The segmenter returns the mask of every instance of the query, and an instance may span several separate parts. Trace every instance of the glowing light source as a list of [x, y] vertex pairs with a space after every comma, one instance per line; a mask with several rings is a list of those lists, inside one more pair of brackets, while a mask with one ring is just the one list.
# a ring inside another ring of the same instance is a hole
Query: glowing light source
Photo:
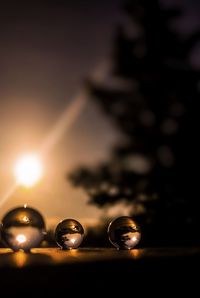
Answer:
[[34, 184], [38, 182], [42, 176], [43, 172], [42, 164], [39, 158], [35, 155], [24, 155], [17, 161], [14, 170], [14, 174], [18, 184], [19, 184], [26, 187], [30, 187], [34, 185]]
[[137, 241], [137, 237], [135, 236], [134, 236], [131, 238], [133, 242]]
[[17, 235], [16, 240], [17, 240], [19, 244], [25, 243], [26, 241], [26, 236], [22, 234], [18, 234], [20, 235]]
[[[50, 132], [46, 137], [40, 147], [40, 152], [44, 157], [56, 145], [59, 140], [71, 127], [81, 114], [82, 110], [88, 102], [89, 97], [87, 92], [82, 87], [78, 92], [73, 98], [70, 105], [65, 108], [63, 113], [55, 124]], [[16, 164], [15, 175], [17, 179], [17, 183], [11, 186], [0, 199], [0, 207], [11, 197], [16, 190], [19, 184], [29, 187], [33, 185], [38, 179], [31, 183], [27, 182], [27, 178], [19, 179], [18, 170], [17, 171], [18, 166]], [[91, 75], [94, 81], [99, 82], [103, 81], [108, 70], [108, 61], [101, 61], [98, 67], [95, 67], [94, 71]], [[41, 168], [41, 163], [40, 166]]]

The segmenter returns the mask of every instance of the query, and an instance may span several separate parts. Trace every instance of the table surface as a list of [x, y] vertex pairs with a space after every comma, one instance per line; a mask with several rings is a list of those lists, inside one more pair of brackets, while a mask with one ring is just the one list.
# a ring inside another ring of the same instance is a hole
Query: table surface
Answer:
[[0, 248], [0, 267], [11, 267], [20, 268], [34, 266], [52, 266], [80, 264], [96, 262], [122, 261], [128, 260], [132, 262], [139, 260], [146, 260], [158, 259], [162, 260], [168, 258], [166, 259], [181, 258], [192, 258], [200, 256], [200, 248], [148, 248], [144, 249], [122, 250], [117, 250], [114, 248], [81, 248], [74, 250], [62, 250], [58, 248], [36, 248], [32, 249], [30, 253], [25, 253], [21, 251], [15, 252], [8, 248]]
[[[185, 294], [187, 290], [190, 292], [199, 290], [199, 276], [196, 272], [200, 265], [200, 248], [155, 248], [135, 249], [128, 251], [117, 250], [113, 248], [82, 248], [75, 250], [67, 251], [63, 251], [57, 248], [38, 248], [32, 249], [30, 253], [18, 252], [12, 252], [12, 250], [4, 248], [0, 249], [0, 294], [5, 292], [7, 297], [13, 297], [26, 291], [26, 297], [37, 297], [39, 292], [43, 291], [44, 297], [54, 295], [54, 297], [63, 296], [63, 292], [69, 295], [75, 293], [77, 288], [82, 290], [82, 296], [90, 297], [95, 297], [96, 292], [103, 297], [109, 293], [111, 297], [117, 297], [121, 290], [123, 293], [123, 297], [130, 296], [131, 291], [143, 295], [148, 287], [149, 293], [155, 296], [156, 291], [161, 298], [160, 287], [166, 293], [168, 290], [170, 296], [172, 291], [175, 293], [175, 288], [180, 298], [180, 292]], [[159, 287], [154, 285], [159, 283]]]

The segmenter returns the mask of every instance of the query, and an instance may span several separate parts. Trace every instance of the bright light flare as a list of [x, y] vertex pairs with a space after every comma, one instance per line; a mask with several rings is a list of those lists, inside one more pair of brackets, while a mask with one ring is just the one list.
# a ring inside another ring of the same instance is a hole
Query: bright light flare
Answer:
[[42, 164], [38, 156], [34, 155], [24, 155], [17, 161], [14, 169], [14, 173], [16, 180], [18, 184], [26, 187], [30, 187], [37, 183], [41, 178], [43, 174], [43, 169]]
[[134, 242], [138, 240], [136, 236], [134, 236], [130, 239]]
[[25, 243], [26, 241], [26, 236], [22, 234], [18, 234], [20, 235], [17, 235], [16, 239], [19, 244]]

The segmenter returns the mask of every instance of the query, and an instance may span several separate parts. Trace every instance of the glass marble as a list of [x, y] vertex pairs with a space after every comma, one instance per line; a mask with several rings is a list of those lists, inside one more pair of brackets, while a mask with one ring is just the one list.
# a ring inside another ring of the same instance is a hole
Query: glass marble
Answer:
[[74, 249], [78, 247], [79, 247], [83, 240], [84, 236], [84, 230], [81, 224], [77, 221], [73, 219], [66, 219], [61, 222], [60, 222], [56, 228], [55, 233], [55, 238], [58, 245], [63, 249]]
[[114, 220], [109, 224], [108, 229], [108, 236], [111, 243], [118, 249], [122, 249], [129, 250], [134, 248], [139, 242], [141, 238], [141, 232], [139, 227], [136, 223], [131, 217], [123, 216]]
[[19, 207], [12, 210], [7, 213], [4, 217], [2, 221], [1, 232], [1, 237], [6, 246], [10, 247], [15, 251], [21, 250], [25, 251], [29, 251], [31, 248], [39, 246], [43, 239], [45, 234], [45, 223], [43, 218], [41, 214], [35, 209], [24, 206], [25, 207]]

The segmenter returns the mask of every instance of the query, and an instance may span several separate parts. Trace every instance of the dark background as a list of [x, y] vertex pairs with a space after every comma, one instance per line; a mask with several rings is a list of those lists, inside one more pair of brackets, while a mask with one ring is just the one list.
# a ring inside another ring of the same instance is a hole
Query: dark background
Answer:
[[168, 9], [159, 1], [127, 1], [124, 5], [124, 10], [129, 21], [128, 25], [119, 26], [115, 36], [115, 42], [113, 48], [112, 83], [99, 84], [92, 81], [89, 82], [89, 87], [93, 95], [124, 136], [124, 143], [119, 143], [114, 149], [109, 161], [101, 164], [95, 168], [91, 169], [83, 167], [70, 176], [75, 186], [82, 186], [87, 191], [90, 198], [90, 203], [102, 207], [110, 207], [117, 202], [124, 202], [124, 204], [132, 204], [131, 214], [142, 227], [143, 237], [141, 245], [148, 246], [183, 246], [199, 244], [199, 239], [195, 236], [199, 228], [198, 212], [199, 208], [199, 201], [195, 184], [195, 165], [197, 161], [196, 142], [197, 115], [195, 107], [199, 99], [199, 82], [198, 49], [200, 34], [197, 26], [187, 31], [188, 27], [183, 27], [180, 32], [174, 22], [179, 19], [184, 12], [183, 7], [179, 6]]

